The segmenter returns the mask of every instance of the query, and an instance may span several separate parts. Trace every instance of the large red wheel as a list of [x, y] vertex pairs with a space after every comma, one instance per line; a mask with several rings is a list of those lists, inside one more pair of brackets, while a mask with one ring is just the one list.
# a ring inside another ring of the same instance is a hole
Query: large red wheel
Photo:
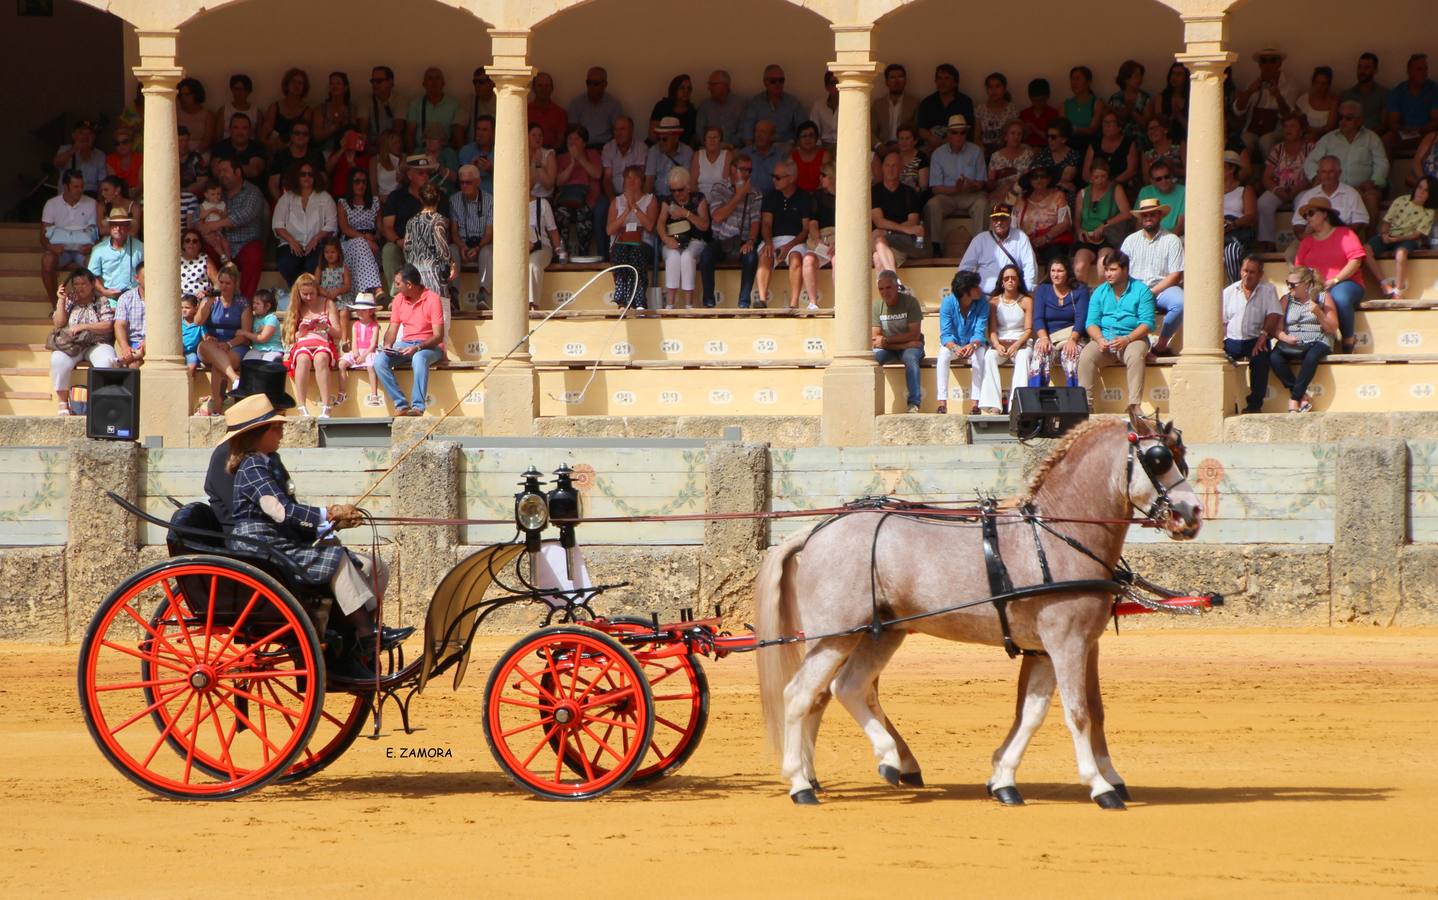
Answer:
[[[163, 796], [184, 799], [227, 799], [247, 794], [289, 771], [312, 738], [324, 704], [324, 669], [318, 638], [302, 605], [267, 575], [248, 564], [220, 557], [193, 556], [166, 560], [138, 573], [114, 591], [98, 608], [82, 644], [77, 678], [81, 705], [89, 730], [105, 757], [134, 783]], [[155, 732], [142, 727], [140, 722], [154, 722]]]
[[[640, 766], [650, 743], [654, 725], [652, 696], [640, 664], [619, 642], [592, 628], [562, 625], [537, 631], [511, 647], [500, 659], [491, 674], [485, 692], [485, 734], [496, 760], [513, 781], [536, 795], [557, 799], [586, 799], [599, 796], [625, 783]], [[596, 753], [605, 761], [602, 766], [586, 764]], [[579, 763], [574, 769], [565, 764], [571, 758]]]
[[325, 694], [325, 704], [309, 743], [290, 769], [276, 779], [276, 784], [289, 784], [305, 779], [325, 769], [346, 752], [358, 738], [370, 721], [369, 716], [373, 694], [353, 694], [330, 690]]

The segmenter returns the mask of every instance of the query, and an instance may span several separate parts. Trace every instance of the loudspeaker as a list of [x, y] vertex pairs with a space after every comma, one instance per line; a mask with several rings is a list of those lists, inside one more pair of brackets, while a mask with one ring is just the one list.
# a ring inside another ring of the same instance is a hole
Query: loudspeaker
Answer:
[[1020, 387], [1015, 391], [1010, 412], [1009, 433], [1023, 439], [1060, 436], [1089, 416], [1086, 391], [1079, 387]]
[[86, 414], [86, 433], [88, 438], [132, 441], [138, 439], [140, 384], [139, 370], [127, 368], [90, 368], [89, 373], [88, 404]]

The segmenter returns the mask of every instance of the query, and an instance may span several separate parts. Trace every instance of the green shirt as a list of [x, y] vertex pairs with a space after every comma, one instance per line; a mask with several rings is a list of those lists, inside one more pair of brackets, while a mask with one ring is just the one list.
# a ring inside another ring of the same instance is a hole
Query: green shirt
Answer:
[[1141, 324], [1146, 324], [1152, 333], [1156, 323], [1156, 306], [1153, 294], [1142, 282], [1130, 278], [1122, 295], [1116, 296], [1112, 287], [1106, 282], [1094, 290], [1089, 301], [1086, 327], [1099, 326], [1105, 341], [1129, 335]]
[[1163, 229], [1169, 231], [1176, 231], [1179, 218], [1183, 216], [1185, 208], [1186, 188], [1182, 183], [1175, 182], [1173, 190], [1167, 194], [1161, 194], [1153, 184], [1142, 187], [1134, 204], [1136, 210], [1139, 201], [1149, 198], [1157, 198], [1163, 203], [1171, 207], [1170, 211], [1164, 218], [1161, 224]]
[[871, 327], [879, 327], [884, 337], [891, 338], [907, 332], [912, 324], [921, 324], [923, 319], [923, 309], [916, 297], [906, 291], [899, 291], [898, 301], [892, 308], [881, 298], [875, 300], [872, 308]]

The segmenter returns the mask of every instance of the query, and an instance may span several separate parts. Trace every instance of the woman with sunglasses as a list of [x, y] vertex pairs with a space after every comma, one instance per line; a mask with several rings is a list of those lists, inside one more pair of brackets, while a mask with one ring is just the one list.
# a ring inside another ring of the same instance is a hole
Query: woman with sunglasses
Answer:
[[[1321, 291], [1320, 276], [1311, 268], [1301, 265], [1292, 269], [1287, 279], [1288, 292], [1283, 301], [1283, 318], [1269, 356], [1271, 370], [1290, 393], [1289, 412], [1304, 412], [1310, 410], [1312, 405], [1308, 389], [1319, 362], [1333, 350], [1334, 336], [1339, 331], [1339, 312], [1332, 295]], [[1299, 362], [1300, 368], [1296, 378], [1290, 367], [1294, 361]]]
[[1356, 344], [1354, 333], [1355, 312], [1363, 299], [1365, 291], [1362, 266], [1366, 251], [1361, 240], [1352, 229], [1347, 227], [1326, 197], [1316, 196], [1307, 201], [1298, 213], [1308, 226], [1295, 258], [1296, 265], [1313, 268], [1321, 281], [1321, 290], [1329, 294], [1336, 308], [1342, 339], [1343, 352], [1350, 352]]
[[201, 297], [212, 292], [214, 286], [218, 281], [218, 268], [214, 259], [207, 253], [202, 236], [198, 230], [191, 228], [183, 232], [181, 238], [180, 281], [180, 294]]
[[1066, 117], [1058, 117], [1050, 123], [1045, 133], [1046, 146], [1038, 150], [1033, 160], [1033, 167], [1048, 169], [1058, 174], [1056, 184], [1071, 197], [1077, 192], [1079, 172], [1083, 164], [1083, 151], [1069, 144], [1073, 133], [1073, 126]]
[[320, 249], [325, 240], [337, 233], [337, 210], [333, 199], [324, 188], [324, 174], [311, 162], [304, 161], [291, 165], [283, 180], [284, 192], [276, 203], [272, 219], [272, 228], [279, 242], [275, 264], [287, 286], [292, 285], [301, 273], [314, 270], [320, 258]]

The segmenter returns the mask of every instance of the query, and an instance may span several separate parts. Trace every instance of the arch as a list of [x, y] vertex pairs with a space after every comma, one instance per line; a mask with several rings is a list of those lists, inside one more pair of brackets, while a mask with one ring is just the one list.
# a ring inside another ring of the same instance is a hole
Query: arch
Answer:
[[[535, 0], [524, 5], [521, 14], [523, 21], [512, 24], [535, 29], [547, 24], [559, 16], [603, 0]], [[827, 10], [832, 7], [837, 7], [849, 5], [841, 0], [769, 0], [775, 4], [788, 5], [808, 12], [828, 22], [844, 21]]]
[[[1136, 5], [1156, 4], [1178, 15], [1204, 14], [1217, 14], [1223, 12], [1231, 6], [1242, 3], [1247, 0], [1137, 0]], [[861, 20], [875, 23], [877, 35], [881, 21], [894, 14], [922, 4], [925, 0], [859, 0]], [[1071, 5], [1054, 2], [1053, 7], [1065, 10]], [[966, 18], [976, 10], [971, 8], [964, 13]], [[1042, 13], [1041, 9], [1032, 10]]]

